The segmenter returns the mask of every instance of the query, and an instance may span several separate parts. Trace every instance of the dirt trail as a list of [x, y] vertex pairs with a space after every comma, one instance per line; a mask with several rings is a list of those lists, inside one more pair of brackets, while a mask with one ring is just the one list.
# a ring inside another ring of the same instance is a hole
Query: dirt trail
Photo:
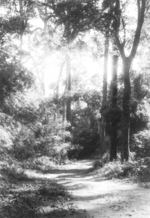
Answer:
[[150, 189], [143, 188], [137, 185], [138, 184], [127, 183], [127, 181], [115, 180], [103, 180], [97, 177], [90, 176], [86, 174], [87, 170], [92, 167], [92, 161], [81, 161], [69, 165], [61, 166], [59, 170], [57, 170], [50, 174], [41, 175], [42, 177], [45, 176], [46, 178], [55, 179], [59, 184], [63, 184], [67, 189], [75, 198], [74, 203], [79, 209], [83, 209], [87, 210], [91, 218], [126, 218], [130, 217], [135, 218], [150, 218]]

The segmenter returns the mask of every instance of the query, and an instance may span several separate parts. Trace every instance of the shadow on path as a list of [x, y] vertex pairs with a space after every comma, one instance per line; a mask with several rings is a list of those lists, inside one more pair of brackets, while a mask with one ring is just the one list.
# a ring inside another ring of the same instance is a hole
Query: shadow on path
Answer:
[[[98, 218], [113, 218], [111, 217], [120, 218], [120, 217], [125, 218], [129, 217], [136, 218], [150, 218], [150, 209], [149, 205], [150, 199], [150, 190], [145, 190], [141, 188], [136, 184], [128, 183], [122, 180], [107, 180], [98, 176], [92, 176], [87, 173], [91, 171], [93, 161], [88, 160], [86, 161], [79, 161], [71, 164], [60, 166], [60, 168], [55, 170], [47, 171], [46, 174], [38, 173], [34, 175], [31, 172], [32, 176], [38, 176], [43, 178], [47, 178], [48, 180], [52, 180], [57, 181], [57, 183], [62, 185], [72, 194], [74, 199], [73, 201], [77, 208], [81, 209], [86, 210], [90, 213], [91, 217]], [[149, 212], [149, 216], [147, 215]]]
[[89, 169], [69, 169], [71, 170], [67, 169], [55, 169], [53, 170], [48, 170], [43, 173], [46, 174], [60, 174], [58, 175], [64, 174], [68, 174], [66, 175], [71, 174], [83, 175], [89, 172]]

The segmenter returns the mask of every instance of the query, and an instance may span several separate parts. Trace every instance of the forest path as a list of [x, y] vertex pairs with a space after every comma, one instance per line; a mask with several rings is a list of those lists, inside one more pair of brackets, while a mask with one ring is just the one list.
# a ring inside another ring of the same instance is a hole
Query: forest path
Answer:
[[70, 164], [61, 166], [60, 169], [52, 171], [51, 173], [45, 174], [40, 176], [43, 177], [56, 180], [60, 184], [64, 185], [67, 189], [74, 197], [74, 205], [79, 209], [85, 209], [89, 213], [91, 218], [126, 218], [130, 217], [135, 218], [150, 218], [150, 189], [143, 188], [136, 184], [130, 183], [124, 180], [116, 180], [118, 179], [110, 180], [106, 180], [102, 179], [97, 176], [92, 176], [87, 174], [87, 172], [92, 166], [92, 161], [88, 160], [84, 161], [80, 161]]

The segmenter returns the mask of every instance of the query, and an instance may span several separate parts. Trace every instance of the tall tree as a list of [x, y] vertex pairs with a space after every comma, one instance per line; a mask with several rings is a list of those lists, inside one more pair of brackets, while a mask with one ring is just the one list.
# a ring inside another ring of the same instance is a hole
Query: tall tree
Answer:
[[[112, 42], [112, 72], [111, 91], [111, 97], [110, 101], [111, 109], [111, 124], [110, 143], [110, 159], [111, 161], [117, 158], [117, 121], [116, 117], [117, 103], [117, 91], [118, 89], [117, 84], [117, 80], [118, 62], [119, 54], [115, 41], [113, 36], [112, 38], [112, 33], [118, 31], [120, 24], [120, 4], [118, 0], [111, 1], [105, 0], [103, 0], [102, 3], [102, 15], [101, 15], [104, 21], [102, 23], [100, 27], [101, 31], [105, 30], [109, 36]], [[105, 98], [105, 95], [103, 95], [103, 98]], [[103, 26], [103, 30], [102, 28]]]
[[103, 93], [102, 101], [101, 114], [100, 131], [101, 148], [101, 150], [102, 156], [106, 151], [106, 145], [105, 141], [106, 133], [106, 125], [105, 116], [105, 112], [107, 105], [107, 82], [108, 66], [108, 62], [109, 46], [109, 36], [106, 31], [105, 36], [104, 53], [104, 64], [103, 81], [103, 89], [102, 93]]
[[67, 95], [66, 110], [66, 120], [69, 122], [71, 122], [71, 58], [69, 53], [67, 56], [67, 70], [66, 83]]
[[115, 40], [121, 56], [123, 65], [123, 79], [124, 83], [123, 100], [123, 105], [122, 124], [122, 148], [121, 157], [122, 161], [126, 160], [127, 162], [129, 159], [129, 155], [130, 127], [130, 104], [131, 92], [130, 75], [130, 71], [131, 65], [135, 57], [140, 40], [140, 39], [142, 28], [144, 21], [146, 5], [146, 0], [138, 0], [136, 1], [137, 7], [137, 26], [134, 34], [134, 38], [133, 41], [129, 55], [126, 55], [125, 50], [127, 41], [125, 33], [126, 33], [125, 25], [124, 28], [124, 38], [122, 42], [119, 35], [120, 31], [119, 30], [115, 31], [114, 34]]
[[[118, 123], [117, 104], [118, 86], [117, 82], [118, 66], [119, 52], [115, 42], [114, 37], [112, 41], [113, 41], [112, 62], [112, 72], [111, 91], [111, 108], [112, 112], [111, 121], [111, 128], [110, 147], [110, 161], [112, 161], [117, 158], [117, 127]], [[113, 7], [114, 15], [112, 21], [112, 31], [117, 32], [118, 32], [120, 25], [120, 4], [119, 0], [116, 0], [114, 3]]]

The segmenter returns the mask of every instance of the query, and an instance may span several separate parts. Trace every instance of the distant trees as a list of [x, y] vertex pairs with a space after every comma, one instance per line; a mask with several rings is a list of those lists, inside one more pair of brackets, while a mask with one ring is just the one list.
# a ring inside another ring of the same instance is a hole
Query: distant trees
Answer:
[[9, 59], [10, 59], [9, 55], [5, 53], [1, 53], [0, 60], [1, 65], [0, 66], [0, 107], [2, 111], [4, 108], [5, 99], [15, 93], [20, 92], [30, 87], [33, 83], [33, 77], [28, 71], [23, 68], [17, 60], [13, 60], [12, 58], [10, 63]]
[[49, 13], [46, 14], [48, 20], [52, 20], [52, 22], [56, 24], [54, 25], [60, 26], [63, 30], [63, 35], [62, 46], [67, 46], [67, 58], [66, 79], [66, 89], [65, 94], [67, 95], [66, 102], [66, 118], [68, 122], [71, 122], [71, 65], [70, 67], [71, 61], [70, 53], [71, 51], [71, 46], [72, 42], [76, 39], [79, 34], [88, 31], [91, 27], [92, 29], [92, 24], [91, 19], [97, 10], [94, 4], [92, 3], [97, 2], [97, 0], [91, 1], [93, 2], [88, 1], [83, 4], [81, 3], [83, 2], [75, 1], [76, 2], [70, 1], [49, 1], [41, 2], [41, 5], [50, 9]]
[[[103, 48], [104, 68], [102, 93], [99, 100], [99, 112], [102, 117], [93, 115], [92, 122], [100, 122], [101, 129], [98, 129], [96, 125], [95, 131], [99, 131], [100, 138], [96, 137], [101, 146], [101, 152], [103, 155], [106, 151], [105, 136], [109, 134], [110, 142], [110, 161], [117, 159], [117, 153], [120, 148], [118, 145], [118, 131], [121, 125], [121, 136], [122, 140], [121, 157], [122, 161], [129, 161], [130, 141], [130, 126], [132, 106], [131, 98], [133, 94], [131, 84], [131, 67], [139, 46], [145, 17], [148, 10], [148, 1], [144, 0], [138, 0], [134, 2], [116, 0], [110, 1], [106, 0], [100, 1], [96, 0], [90, 1], [72, 1], [74, 0], [63, 1], [43, 0], [45, 1], [15, 0], [0, 3], [7, 15], [2, 17], [0, 31], [1, 52], [0, 61], [0, 96], [1, 108], [3, 108], [5, 99], [13, 93], [20, 91], [29, 87], [33, 81], [27, 70], [21, 65], [22, 60], [17, 57], [27, 57], [31, 56], [30, 51], [24, 52], [23, 46], [25, 33], [31, 36], [34, 49], [44, 45], [41, 49], [46, 50], [44, 55], [47, 56], [49, 52], [63, 51], [65, 60], [61, 61], [62, 64], [58, 81], [55, 87], [55, 96], [57, 99], [57, 103], [63, 99], [59, 99], [60, 81], [62, 72], [65, 71], [66, 75], [65, 82], [62, 84], [65, 89], [63, 100], [65, 103], [64, 119], [73, 124], [71, 106], [74, 102], [74, 97], [72, 94], [73, 87], [71, 71], [72, 71], [71, 62], [71, 54], [75, 47], [77, 47], [78, 42], [84, 41], [84, 36], [91, 36], [96, 32], [104, 38], [99, 42]], [[112, 62], [112, 78], [110, 87], [107, 82], [107, 77], [108, 57], [111, 56]], [[43, 23], [43, 28], [31, 30], [30, 20], [39, 18]], [[130, 25], [130, 15], [127, 10], [131, 5], [138, 13], [132, 17], [137, 25], [135, 29]], [[122, 60], [123, 71], [122, 84], [118, 82], [118, 65], [120, 56]], [[86, 42], [87, 49], [90, 46]], [[37, 71], [38, 70], [35, 62], [34, 64]], [[90, 123], [92, 121], [88, 118]], [[42, 75], [42, 71], [39, 74], [38, 74]]]
[[100, 128], [100, 134], [101, 144], [100, 142], [101, 147], [101, 151], [102, 155], [106, 152], [106, 145], [105, 141], [106, 135], [106, 124], [105, 115], [106, 117], [105, 113], [107, 105], [108, 95], [108, 86], [107, 82], [108, 70], [108, 62], [109, 48], [110, 40], [106, 30], [105, 36], [104, 51], [104, 63], [103, 80], [103, 87], [102, 96], [103, 96], [101, 109], [101, 113]]
[[17, 1], [11, 1], [9, 2], [5, 1], [7, 2], [2, 2], [0, 6], [3, 8], [5, 15], [1, 14], [0, 41], [1, 52], [0, 57], [0, 106], [1, 110], [4, 110], [5, 99], [18, 92], [22, 92], [23, 90], [27, 89], [32, 86], [33, 82], [33, 75], [22, 66], [20, 61], [19, 58], [18, 52], [19, 48], [14, 45], [15, 38], [16, 36], [16, 40], [19, 34], [20, 36], [21, 26], [20, 28], [21, 22], [21, 18], [17, 11], [17, 6], [19, 6], [19, 2]]

